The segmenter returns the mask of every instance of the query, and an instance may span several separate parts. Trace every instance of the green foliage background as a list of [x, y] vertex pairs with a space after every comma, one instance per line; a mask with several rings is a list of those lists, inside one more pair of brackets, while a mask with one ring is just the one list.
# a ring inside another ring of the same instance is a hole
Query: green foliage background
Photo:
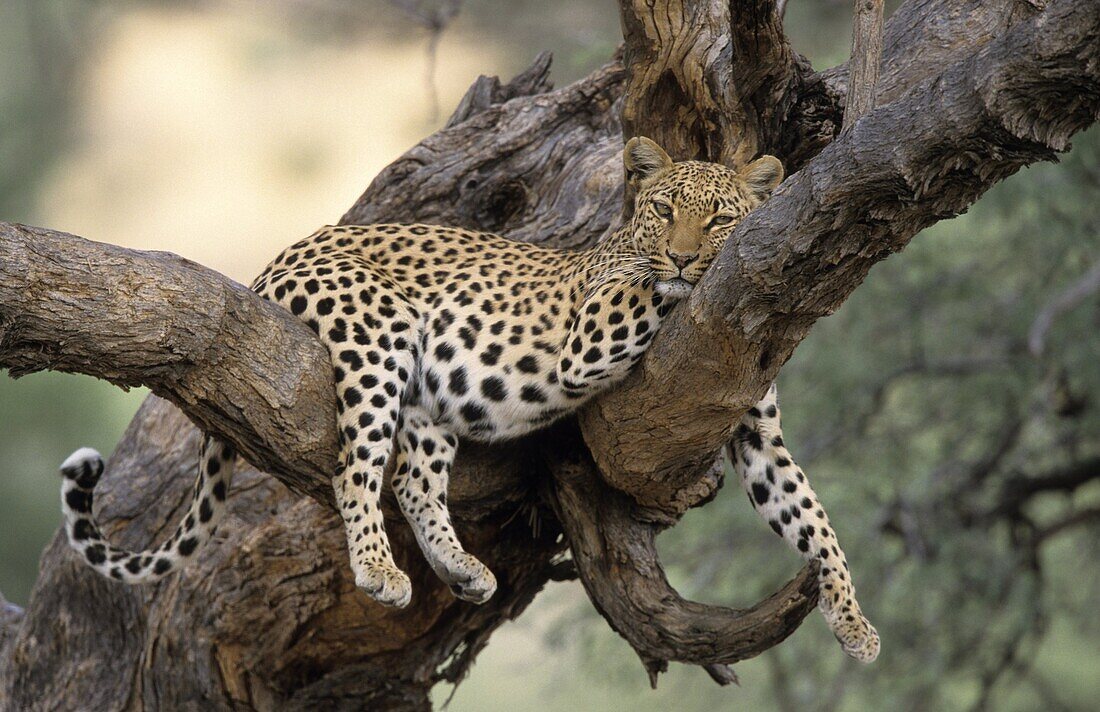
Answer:
[[[884, 653], [866, 669], [844, 658], [819, 617], [814, 615], [787, 643], [739, 667], [743, 688], [718, 688], [698, 669], [675, 666], [656, 692], [649, 692], [639, 663], [584, 600], [577, 584], [552, 586], [521, 620], [501, 630], [450, 704], [452, 710], [579, 709], [631, 710], [794, 709], [822, 710], [907, 709], [1088, 710], [1100, 696], [1100, 565], [1096, 509], [1100, 504], [1100, 302], [1095, 291], [1056, 318], [1038, 355], [1027, 344], [1037, 316], [1100, 262], [1100, 130], [1081, 135], [1061, 164], [1034, 166], [993, 189], [968, 214], [928, 229], [905, 252], [879, 265], [837, 314], [820, 321], [780, 376], [780, 396], [788, 442], [822, 498], [846, 549], [864, 610], [880, 629]], [[56, 464], [79, 445], [111, 450], [143, 395], [81, 377], [42, 373], [16, 381], [0, 376], [0, 589], [10, 601], [27, 602], [39, 554], [58, 524]], [[99, 31], [135, 3], [52, 0], [36, 4], [0, 2], [0, 219], [37, 222], [36, 189], [54, 161], [67, 151], [73, 76]], [[774, 589], [797, 569], [798, 560], [756, 517], [732, 477], [718, 500], [691, 514], [660, 541], [675, 584], [687, 596], [715, 603], [746, 604]], [[469, 1], [449, 32], [466, 32], [499, 44], [520, 66], [541, 47], [555, 48], [558, 83], [581, 75], [610, 54], [618, 40], [613, 4]], [[843, 60], [847, 50], [847, 3], [791, 2], [786, 24], [796, 46], [822, 68]], [[312, 42], [337, 43], [356, 26], [332, 22], [323, 2], [302, 21]], [[1076, 470], [1086, 472], [1073, 486], [1020, 498], [1020, 486]], [[418, 31], [383, 4], [367, 2], [396, 33]], [[200, 14], [215, 2], [187, 4]]]

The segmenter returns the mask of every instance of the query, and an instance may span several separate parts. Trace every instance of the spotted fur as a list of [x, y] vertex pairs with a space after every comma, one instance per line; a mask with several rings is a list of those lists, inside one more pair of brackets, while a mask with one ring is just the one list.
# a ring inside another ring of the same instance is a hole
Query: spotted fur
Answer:
[[[460, 438], [491, 441], [518, 437], [577, 410], [588, 399], [622, 379], [639, 360], [674, 302], [689, 293], [739, 220], [768, 196], [783, 176], [778, 160], [765, 156], [739, 171], [703, 162], [674, 163], [652, 140], [631, 139], [624, 154], [628, 177], [636, 191], [636, 210], [628, 223], [603, 243], [587, 251], [552, 250], [462, 228], [393, 224], [326, 227], [282, 252], [255, 281], [252, 289], [303, 319], [329, 348], [335, 377], [341, 454], [333, 482], [357, 585], [382, 604], [408, 605], [412, 591], [409, 579], [394, 563], [379, 504], [386, 465], [393, 459], [392, 491], [431, 567], [459, 598], [481, 604], [493, 594], [497, 582], [487, 567], [462, 548], [447, 510], [447, 482]], [[129, 583], [153, 581], [178, 569], [212, 536], [224, 506], [235, 453], [229, 444], [209, 436], [203, 444], [191, 509], [172, 537], [156, 549], [130, 553], [109, 545], [92, 518], [92, 492], [104, 465], [95, 451], [79, 450], [64, 463], [63, 507], [70, 542], [98, 572]], [[803, 493], [812, 503], [804, 518], [824, 515], [799, 471], [797, 489], [787, 493], [780, 483], [758, 507], [795, 548], [836, 564], [823, 569], [823, 609], [846, 650], [860, 658], [873, 657], [866, 630], [852, 624], [859, 616], [841, 553], [830, 530], [782, 515]], [[742, 424], [738, 465], [750, 494], [779, 469], [778, 420], [773, 391]]]
[[819, 605], [829, 626], [847, 654], [862, 662], [872, 662], [879, 653], [880, 641], [877, 631], [864, 616], [857, 601], [846, 557], [824, 510], [803, 471], [793, 460], [783, 441], [776, 389], [773, 383], [764, 398], [745, 415], [736, 432], [733, 458], [735, 469], [752, 505], [775, 532], [807, 560], [819, 562]]

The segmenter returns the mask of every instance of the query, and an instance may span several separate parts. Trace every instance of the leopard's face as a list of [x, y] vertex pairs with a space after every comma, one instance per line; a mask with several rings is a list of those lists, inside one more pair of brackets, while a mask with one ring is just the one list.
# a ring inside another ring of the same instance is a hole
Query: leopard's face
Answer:
[[628, 176], [636, 188], [635, 211], [632, 224], [635, 247], [647, 259], [660, 295], [677, 298], [685, 296], [698, 281], [741, 219], [770, 195], [783, 176], [782, 166], [775, 157], [765, 156], [737, 171], [719, 164], [693, 161], [674, 163], [658, 145], [646, 138], [633, 138], [627, 145], [624, 155]]

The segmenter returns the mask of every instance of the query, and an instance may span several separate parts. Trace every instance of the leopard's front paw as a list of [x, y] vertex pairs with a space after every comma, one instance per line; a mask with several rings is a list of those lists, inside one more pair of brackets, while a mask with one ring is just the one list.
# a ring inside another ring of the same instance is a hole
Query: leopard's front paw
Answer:
[[453, 594], [459, 598], [477, 604], [485, 603], [495, 592], [497, 584], [494, 574], [480, 561], [472, 555], [463, 551], [459, 551], [452, 555], [446, 563], [437, 567], [437, 573], [444, 582], [448, 584]]
[[353, 566], [356, 584], [375, 600], [384, 605], [400, 608], [407, 606], [411, 598], [412, 589], [409, 577], [402, 571], [392, 564], [373, 563]]
[[858, 605], [854, 602], [831, 609], [824, 611], [827, 623], [847, 655], [865, 664], [873, 662], [880, 652], [880, 637], [875, 628], [861, 612]]

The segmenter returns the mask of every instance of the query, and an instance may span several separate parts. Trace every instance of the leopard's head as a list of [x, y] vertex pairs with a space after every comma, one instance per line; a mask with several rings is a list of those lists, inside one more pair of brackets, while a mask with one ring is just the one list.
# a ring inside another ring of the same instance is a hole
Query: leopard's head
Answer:
[[769, 196], [783, 178], [783, 167], [776, 157], [766, 155], [736, 171], [720, 164], [696, 161], [674, 162], [660, 146], [648, 138], [636, 137], [629, 140], [624, 151], [624, 162], [628, 179], [636, 190], [635, 209], [631, 227], [636, 248], [646, 258], [655, 278], [657, 293], [678, 299], [689, 293], [741, 219]]

